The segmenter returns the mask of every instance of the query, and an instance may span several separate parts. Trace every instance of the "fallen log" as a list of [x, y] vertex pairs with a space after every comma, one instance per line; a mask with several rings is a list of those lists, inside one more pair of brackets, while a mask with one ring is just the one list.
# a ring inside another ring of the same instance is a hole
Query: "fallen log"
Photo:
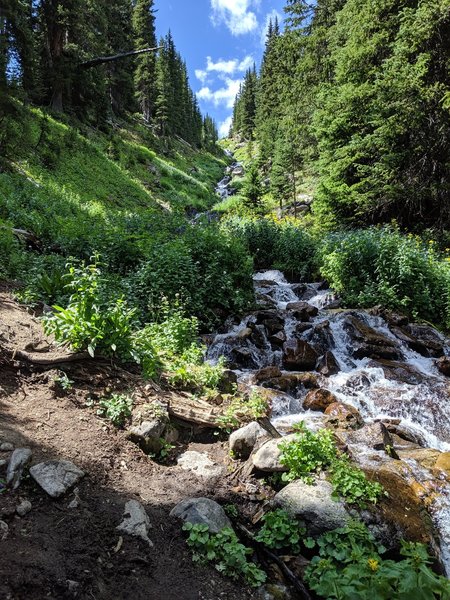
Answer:
[[213, 428], [217, 428], [217, 419], [222, 413], [220, 409], [203, 400], [188, 395], [180, 394], [172, 394], [169, 400], [168, 412], [171, 416], [202, 426]]

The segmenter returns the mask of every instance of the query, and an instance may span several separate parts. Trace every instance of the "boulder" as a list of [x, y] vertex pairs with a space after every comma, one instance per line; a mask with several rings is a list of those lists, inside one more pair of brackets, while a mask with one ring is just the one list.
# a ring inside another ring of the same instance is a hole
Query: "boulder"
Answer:
[[344, 322], [344, 328], [350, 337], [353, 347], [352, 356], [357, 359], [361, 359], [366, 357], [378, 359], [399, 360], [403, 358], [399, 346], [392, 340], [386, 336], [378, 332], [352, 314], [348, 314]]
[[70, 461], [64, 460], [59, 461], [55, 460], [50, 460], [36, 465], [30, 468], [30, 473], [33, 478], [43, 490], [53, 498], [58, 498], [64, 494], [86, 474]]
[[440, 455], [437, 459], [434, 465], [434, 468], [446, 472], [449, 477], [450, 475], [450, 452], [444, 452], [440, 454]]
[[219, 390], [224, 393], [233, 393], [234, 389], [237, 384], [238, 380], [237, 374], [233, 371], [228, 369], [222, 373], [221, 379], [219, 383]]
[[281, 348], [287, 339], [284, 331], [280, 331], [277, 333], [269, 336], [269, 342], [271, 343], [272, 347], [276, 347]]
[[225, 473], [224, 467], [217, 465], [210, 459], [206, 453], [202, 453], [195, 451], [187, 451], [179, 456], [177, 459], [177, 464], [184, 470], [190, 471], [199, 477], [208, 478], [213, 478], [221, 476]]
[[308, 393], [303, 401], [303, 408], [306, 410], [315, 410], [324, 412], [328, 406], [339, 401], [337, 398], [331, 391], [321, 388], [318, 389], [312, 390]]
[[300, 321], [308, 321], [314, 317], [318, 315], [318, 309], [314, 306], [302, 301], [298, 301], [296, 302], [289, 302], [286, 306], [286, 310], [290, 312], [294, 317]]
[[450, 377], [450, 358], [446, 356], [440, 358], [436, 361], [436, 365], [439, 371], [444, 375], [448, 377]]
[[267, 433], [257, 422], [252, 422], [247, 425], [235, 431], [230, 435], [229, 442], [230, 451], [236, 456], [243, 459], [247, 459], [250, 455], [254, 448], [258, 439]]
[[232, 171], [231, 175], [234, 177], [240, 177], [244, 176], [244, 167], [242, 166], [236, 166]]
[[318, 354], [315, 349], [303, 340], [294, 339], [290, 339], [283, 345], [283, 364], [285, 368], [289, 370], [308, 371], [313, 370], [317, 364]]
[[270, 440], [267, 442], [253, 454], [252, 461], [255, 468], [260, 471], [267, 472], [284, 472], [288, 471], [287, 467], [281, 464], [280, 459], [281, 451], [278, 446], [283, 442], [294, 441], [298, 439], [297, 434], [291, 434], [282, 438], [278, 438]]
[[19, 487], [23, 471], [30, 461], [32, 456], [32, 451], [27, 448], [17, 448], [12, 454], [9, 461], [7, 469], [6, 480], [7, 485], [15, 490]]
[[271, 317], [263, 319], [262, 323], [266, 329], [267, 333], [270, 335], [274, 335], [284, 330], [284, 320], [276, 316]]
[[31, 511], [32, 507], [31, 502], [27, 500], [22, 500], [16, 508], [16, 513], [21, 517], [23, 517]]
[[12, 443], [6, 442], [4, 442], [0, 444], [0, 451], [3, 452], [13, 452], [14, 450], [14, 446]]
[[154, 545], [148, 536], [148, 532], [151, 527], [150, 521], [144, 507], [137, 500], [130, 500], [125, 504], [124, 518], [121, 524], [116, 529], [131, 536], [138, 537], [144, 541], [150, 546]]
[[367, 366], [370, 367], [381, 368], [383, 371], [386, 379], [398, 381], [409, 384], [414, 385], [421, 383], [424, 379], [424, 375], [419, 371], [409, 364], [397, 361], [393, 361], [380, 359], [376, 361], [374, 360], [369, 362]]
[[358, 410], [352, 406], [341, 402], [335, 402], [327, 407], [324, 414], [328, 416], [327, 424], [335, 428], [344, 429], [357, 429], [361, 427], [364, 422]]
[[158, 453], [163, 446], [166, 431], [170, 426], [170, 421], [168, 407], [166, 403], [156, 401], [140, 407], [135, 411], [133, 411], [133, 422], [137, 420], [139, 424], [133, 426], [128, 430], [127, 435], [130, 440], [139, 445], [142, 450], [147, 453]]
[[323, 375], [327, 377], [336, 374], [340, 371], [339, 365], [334, 355], [331, 351], [326, 351], [325, 354], [320, 357], [317, 367], [317, 371]]
[[258, 383], [275, 378], [281, 377], [282, 374], [280, 369], [275, 366], [268, 366], [263, 368], [256, 372], [254, 378], [256, 383]]
[[286, 392], [286, 393], [295, 394], [304, 389], [313, 389], [319, 387], [316, 374], [307, 372], [301, 373], [288, 373], [284, 372], [280, 377], [276, 377], [263, 382], [263, 386]]
[[316, 535], [344, 526], [349, 522], [351, 518], [345, 507], [344, 502], [334, 500], [332, 496], [333, 489], [331, 484], [327, 481], [323, 480], [316, 481], [315, 485], [309, 485], [299, 480], [291, 483], [277, 493], [274, 499], [274, 504], [284, 509], [293, 516], [302, 520], [305, 524], [309, 534]]
[[380, 422], [377, 422], [365, 425], [361, 428], [355, 431], [352, 431], [346, 434], [346, 442], [349, 444], [363, 444], [366, 446], [376, 450], [384, 450], [393, 448], [394, 444], [392, 437], [384, 424]]
[[444, 346], [441, 335], [431, 326], [414, 324], [411, 324], [406, 327], [407, 332], [409, 333], [413, 340], [410, 344], [411, 348], [423, 355], [426, 356], [438, 358], [444, 355]]
[[225, 512], [221, 506], [213, 500], [206, 498], [190, 498], [182, 501], [175, 506], [169, 515], [193, 524], [202, 524], [207, 525], [211, 533], [217, 533], [222, 529], [226, 527], [232, 528], [231, 523]]

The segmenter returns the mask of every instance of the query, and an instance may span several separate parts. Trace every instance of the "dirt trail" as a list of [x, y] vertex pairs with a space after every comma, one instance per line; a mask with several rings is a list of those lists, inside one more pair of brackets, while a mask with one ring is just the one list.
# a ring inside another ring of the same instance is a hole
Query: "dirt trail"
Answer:
[[[32, 463], [54, 458], [71, 460], [88, 474], [78, 485], [78, 493], [71, 492], [56, 501], [50, 498], [27, 476], [17, 492], [6, 491], [0, 495], [0, 519], [8, 523], [9, 533], [0, 544], [0, 599], [20, 600], [61, 599], [69, 598], [105, 600], [243, 600], [256, 596], [241, 586], [223, 578], [213, 569], [193, 565], [178, 522], [168, 515], [174, 504], [187, 497], [202, 496], [231, 501], [233, 494], [227, 487], [227, 478], [218, 481], [200, 479], [175, 465], [165, 466], [156, 463], [146, 456], [118, 430], [96, 415], [95, 407], [86, 405], [87, 397], [98, 397], [111, 390], [126, 389], [136, 379], [106, 363], [88, 361], [64, 365], [64, 371], [74, 384], [65, 392], [53, 381], [58, 371], [18, 360], [14, 350], [39, 351], [51, 356], [61, 352], [43, 334], [40, 323], [6, 293], [0, 293], [0, 444], [8, 441], [16, 447], [29, 447], [33, 452]], [[142, 541], [125, 536], [120, 548], [120, 533], [115, 529], [122, 519], [125, 501], [136, 499], [144, 504], [153, 526], [148, 534], [155, 545], [151, 549]], [[206, 439], [202, 442], [178, 444], [177, 452], [185, 448], [206, 450], [217, 462], [227, 463], [227, 453], [223, 444]], [[29, 499], [33, 509], [22, 519], [14, 513], [21, 499]], [[80, 500], [76, 509], [67, 507], [77, 496]], [[10, 452], [0, 452], [0, 461], [9, 457]], [[6, 466], [1, 466], [0, 478], [4, 477]]]

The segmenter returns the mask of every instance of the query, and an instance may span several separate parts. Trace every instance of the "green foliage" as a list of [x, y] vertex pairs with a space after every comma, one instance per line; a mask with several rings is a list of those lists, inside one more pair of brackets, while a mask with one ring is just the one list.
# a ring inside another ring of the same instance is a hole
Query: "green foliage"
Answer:
[[24, 253], [19, 243], [13, 235], [10, 227], [0, 220], [0, 278], [13, 278], [18, 276], [21, 274], [21, 270], [25, 265], [25, 258]]
[[283, 480], [288, 481], [293, 481], [296, 479], [301, 479], [308, 483], [313, 483], [313, 478], [312, 474], [318, 471], [324, 470], [330, 466], [336, 457], [336, 450], [332, 432], [326, 429], [322, 429], [315, 433], [307, 430], [301, 422], [300, 430], [296, 440], [280, 443], [279, 447], [281, 451], [280, 462], [290, 470], [286, 473], [283, 473]]
[[60, 372], [59, 376], [54, 377], [53, 381], [63, 390], [65, 391], [69, 391], [71, 389], [74, 382], [70, 380], [67, 374], [63, 372]]
[[253, 587], [260, 587], [266, 580], [266, 574], [247, 558], [253, 551], [240, 543], [232, 528], [224, 528], [217, 534], [211, 533], [206, 525], [188, 523], [183, 524], [183, 530], [189, 533], [187, 541], [188, 546], [192, 549], [194, 562], [200, 563], [213, 562], [216, 569], [220, 572], [234, 579], [243, 578], [247, 584]]
[[275, 550], [283, 550], [295, 554], [299, 554], [301, 549], [301, 542], [307, 530], [294, 518], [281, 508], [276, 510], [267, 512], [262, 518], [263, 526], [255, 537], [256, 540], [262, 543], [269, 548]]
[[394, 227], [385, 227], [334, 234], [327, 237], [321, 248], [322, 262], [321, 272], [334, 290], [341, 294], [344, 302], [349, 306], [372, 306], [376, 304], [403, 311], [417, 317], [448, 326], [450, 322], [450, 315], [448, 307], [448, 297], [450, 286], [450, 265], [436, 249], [436, 245], [432, 241], [426, 242], [418, 237], [402, 234]]
[[247, 170], [242, 188], [242, 193], [247, 203], [254, 207], [258, 206], [261, 201], [262, 193], [262, 187], [261, 178], [257, 164], [253, 162]]
[[362, 523], [354, 522], [344, 527], [325, 534], [318, 539], [319, 554], [313, 558], [306, 572], [305, 580], [313, 591], [323, 598], [341, 600], [355, 599], [368, 600], [375, 598], [381, 600], [413, 600], [450, 599], [450, 584], [448, 580], [435, 574], [429, 567], [431, 563], [425, 547], [421, 544], [403, 542], [401, 553], [405, 558], [400, 561], [387, 560], [380, 557], [386, 550], [377, 543], [372, 535]]
[[253, 389], [249, 397], [234, 396], [228, 405], [217, 420], [217, 426], [229, 432], [239, 427], [244, 423], [253, 421], [266, 415], [268, 411], [269, 407], [268, 401]]
[[99, 408], [97, 412], [100, 416], [104, 417], [111, 421], [116, 427], [122, 427], [131, 416], [131, 412], [133, 404], [133, 401], [130, 397], [120, 394], [113, 393], [110, 397], [100, 400], [99, 404]]
[[347, 503], [366, 509], [367, 503], [376, 504], [382, 495], [387, 495], [381, 483], [369, 481], [361, 469], [353, 467], [348, 459], [345, 455], [341, 455], [338, 460], [333, 461], [331, 469], [331, 482], [333, 486], [333, 493], [336, 498], [343, 497]]

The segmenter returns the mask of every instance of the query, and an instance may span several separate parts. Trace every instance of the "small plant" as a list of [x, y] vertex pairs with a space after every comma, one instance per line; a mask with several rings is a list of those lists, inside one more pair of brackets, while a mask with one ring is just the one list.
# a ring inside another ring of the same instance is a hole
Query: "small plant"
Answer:
[[70, 380], [66, 373], [62, 372], [61, 373], [61, 374], [55, 377], [53, 381], [59, 386], [62, 390], [67, 391], [71, 389], [74, 382]]
[[5, 479], [1, 478], [0, 479], [0, 494], [1, 494], [5, 493], [7, 488], [6, 481]]
[[291, 517], [285, 510], [281, 509], [276, 510], [267, 512], [262, 518], [264, 525], [255, 537], [255, 539], [271, 549], [278, 550], [286, 550], [295, 554], [300, 553], [301, 547], [301, 541], [307, 530], [296, 519]]
[[279, 446], [281, 451], [280, 462], [290, 470], [286, 473], [283, 473], [282, 477], [284, 481], [293, 481], [296, 479], [301, 479], [307, 483], [313, 483], [313, 473], [325, 469], [331, 465], [336, 456], [336, 449], [333, 440], [333, 434], [328, 430], [322, 429], [315, 433], [308, 431], [302, 422], [296, 426], [298, 432], [297, 439], [289, 442], [282, 442]]
[[108, 419], [117, 427], [122, 427], [126, 420], [130, 418], [133, 404], [133, 400], [129, 397], [124, 395], [114, 393], [110, 397], [100, 400], [99, 404], [100, 408], [98, 409], [97, 414]]
[[237, 519], [239, 515], [238, 509], [237, 508], [235, 504], [227, 504], [223, 507], [228, 516], [231, 518]]
[[349, 459], [343, 454], [339, 459], [334, 461], [331, 470], [331, 482], [333, 486], [333, 496], [337, 498], [341, 497], [350, 504], [356, 505], [360, 508], [366, 508], [368, 502], [375, 504], [382, 496], [388, 494], [380, 483], [369, 481], [362, 470], [351, 465]]
[[244, 578], [247, 584], [253, 587], [258, 587], [266, 581], [266, 574], [254, 563], [248, 560], [248, 556], [252, 554], [252, 550], [240, 543], [232, 528], [224, 528], [216, 534], [211, 533], [206, 525], [200, 524], [194, 524], [187, 522], [182, 529], [188, 533], [187, 545], [192, 549], [194, 562], [202, 563], [213, 562], [216, 570], [234, 579]]
[[266, 415], [269, 407], [267, 400], [256, 391], [252, 391], [248, 398], [239, 396], [235, 396], [222, 415], [217, 420], [217, 426], [228, 432], [230, 432], [243, 424], [260, 418]]

